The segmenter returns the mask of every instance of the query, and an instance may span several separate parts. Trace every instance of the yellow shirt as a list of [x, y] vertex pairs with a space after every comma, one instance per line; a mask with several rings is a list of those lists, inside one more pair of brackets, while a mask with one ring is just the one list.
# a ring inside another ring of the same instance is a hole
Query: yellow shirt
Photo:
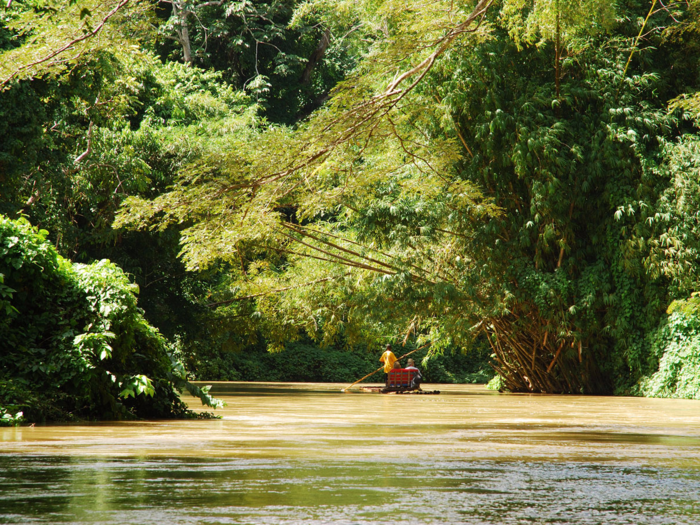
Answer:
[[389, 374], [389, 371], [393, 369], [393, 366], [397, 359], [391, 350], [386, 350], [380, 358], [380, 362], [385, 363], [384, 369], [385, 373]]

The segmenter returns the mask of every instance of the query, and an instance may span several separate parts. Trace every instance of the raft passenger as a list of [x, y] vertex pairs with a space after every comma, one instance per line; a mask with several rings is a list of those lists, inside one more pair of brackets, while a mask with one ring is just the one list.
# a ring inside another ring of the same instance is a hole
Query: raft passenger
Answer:
[[416, 372], [412, 379], [410, 387], [413, 390], [421, 390], [420, 385], [422, 381], [422, 376], [420, 370], [416, 367], [413, 359], [409, 358], [407, 362], [406, 370], [411, 370]]

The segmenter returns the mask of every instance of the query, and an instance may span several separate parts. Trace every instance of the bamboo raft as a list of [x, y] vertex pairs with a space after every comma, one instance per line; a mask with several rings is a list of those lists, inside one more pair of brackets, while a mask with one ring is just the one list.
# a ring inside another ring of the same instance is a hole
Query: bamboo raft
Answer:
[[388, 391], [383, 387], [360, 387], [359, 392], [371, 393], [386, 394], [409, 395], [434, 395], [441, 394], [439, 390], [428, 391], [426, 390], [400, 390]]
[[[383, 365], [376, 370], [366, 375], [349, 386], [341, 390], [343, 392], [349, 392], [351, 388], [384, 369]], [[383, 391], [385, 389], [381, 387], [360, 387], [360, 391], [376, 393], [391, 393], [393, 392]], [[417, 352], [430, 345], [430, 342], [399, 357], [398, 360], [402, 359]], [[395, 393], [400, 393], [394, 390], [408, 390], [402, 385], [398, 387], [390, 388]], [[439, 391], [432, 391], [431, 394], [439, 394]], [[389, 387], [395, 386], [387, 383], [388, 388]], [[374, 392], [376, 388], [380, 388], [378, 392]], [[394, 371], [390, 371], [390, 376]], [[408, 393], [404, 391], [403, 393]]]

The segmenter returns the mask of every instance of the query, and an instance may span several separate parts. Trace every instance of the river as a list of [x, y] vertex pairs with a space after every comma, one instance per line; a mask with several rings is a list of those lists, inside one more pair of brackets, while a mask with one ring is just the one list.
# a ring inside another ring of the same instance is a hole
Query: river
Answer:
[[[700, 524], [700, 401], [633, 398], [499, 394], [475, 385], [425, 385], [426, 389], [439, 388], [443, 393], [434, 396], [340, 393], [343, 385], [214, 383], [213, 393], [227, 402], [219, 420], [123, 422], [0, 428], [0, 523], [229, 524], [359, 524], [382, 523], [433, 524]], [[193, 409], [200, 410], [199, 402], [186, 397]]]

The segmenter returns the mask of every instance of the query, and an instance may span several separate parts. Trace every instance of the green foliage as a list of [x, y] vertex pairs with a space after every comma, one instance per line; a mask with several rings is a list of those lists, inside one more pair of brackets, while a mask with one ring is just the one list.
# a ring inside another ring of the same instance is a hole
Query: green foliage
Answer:
[[141, 121], [132, 123], [141, 127], [157, 128], [164, 125], [171, 129], [192, 126], [189, 130], [192, 135], [196, 135], [195, 131], [212, 135], [212, 123], [237, 116], [241, 111], [251, 106], [247, 96], [241, 91], [237, 91], [222, 81], [222, 72], [207, 71], [172, 62], [161, 64], [151, 58], [139, 64], [137, 73], [140, 83], [138, 96], [141, 102], [138, 115]]
[[496, 375], [487, 383], [486, 388], [490, 390], [501, 391], [506, 391], [506, 386], [501, 375]]
[[[670, 26], [665, 30], [664, 35], [670, 42], [683, 42], [690, 47], [689, 52], [691, 56], [700, 52], [700, 0], [690, 0], [688, 3], [688, 10], [686, 16], [681, 18], [680, 23]], [[670, 109], [679, 109], [683, 110], [686, 117], [693, 119], [697, 122], [700, 122], [700, 93], [695, 86], [688, 93], [684, 93], [671, 100], [670, 105]]]
[[[214, 380], [233, 381], [332, 382], [351, 383], [379, 368], [380, 351], [373, 352], [360, 348], [349, 349], [338, 347], [321, 348], [309, 342], [296, 342], [285, 345], [279, 352], [268, 352], [263, 344], [237, 351], [216, 351], [211, 349], [198, 355], [198, 362], [191, 365], [202, 380]], [[458, 352], [447, 352], [443, 355], [431, 357], [419, 365], [425, 382], [444, 383], [485, 383], [494, 375], [488, 366], [488, 353], [476, 352], [465, 355]], [[367, 382], [382, 382], [385, 377], [383, 373], [378, 373]]]
[[[215, 143], [184, 170], [172, 190], [154, 199], [129, 198], [117, 219], [117, 226], [160, 229], [170, 224], [186, 224], [182, 239], [184, 260], [189, 270], [201, 270], [224, 264], [230, 271], [229, 286], [215, 289], [212, 303], [228, 304], [222, 317], [237, 318], [241, 332], [252, 333], [251, 324], [259, 323], [274, 349], [303, 331], [327, 343], [342, 335], [351, 344], [395, 336], [410, 320], [404, 301], [411, 301], [414, 310], [426, 307], [424, 327], [438, 331], [436, 317], [449, 308], [446, 298], [470, 294], [471, 289], [455, 291], [463, 276], [470, 286], [476, 286], [466, 272], [451, 276], [455, 258], [463, 255], [437, 229], [467, 233], [472, 221], [498, 216], [498, 209], [472, 185], [453, 176], [459, 151], [453, 138], [433, 129], [436, 116], [432, 97], [410, 92], [429, 62], [464, 32], [455, 20], [473, 20], [470, 6], [441, 1], [431, 7], [431, 17], [388, 1], [377, 18], [397, 24], [390, 35], [381, 33], [386, 24], [375, 23], [377, 40], [368, 62], [337, 88], [328, 108], [295, 131], [273, 127], [230, 134], [226, 143]], [[338, 259], [336, 247], [330, 254], [320, 246], [325, 242], [339, 243], [345, 249], [358, 249], [365, 261]], [[446, 329], [445, 346], [453, 339], [469, 340], [470, 334], [459, 334], [467, 321], [456, 316], [458, 325]], [[387, 87], [398, 63], [407, 73], [395, 87]], [[254, 317], [246, 302], [238, 302], [240, 296], [260, 297]], [[313, 226], [317, 233], [280, 229], [301, 223]], [[290, 291], [279, 301], [263, 297], [274, 289]], [[479, 41], [484, 33], [480, 30], [463, 41]], [[362, 245], [372, 236], [378, 241], [371, 247]], [[380, 304], [382, 297], [397, 301], [394, 305]], [[376, 277], [371, 274], [378, 264], [382, 269]], [[315, 256], [313, 266], [304, 262]], [[370, 257], [381, 262], [366, 264]], [[319, 233], [321, 240], [308, 237]]]
[[[419, 72], [432, 48], [443, 44], [433, 32], [445, 31], [444, 6], [438, 3], [416, 20], [410, 10], [399, 13], [386, 1], [375, 17], [389, 21], [390, 41], [380, 38], [350, 80], [340, 85], [327, 109], [293, 134], [267, 133], [255, 144], [259, 150], [220, 157], [181, 182], [178, 190], [151, 203], [130, 202], [132, 216], [142, 220], [150, 215], [174, 221], [194, 220], [183, 246], [189, 268], [202, 267], [221, 257], [232, 265], [242, 254], [249, 262], [225, 297], [258, 296], [257, 308], [267, 333], [277, 347], [300, 327], [325, 344], [340, 335], [354, 341], [382, 338], [407, 327], [440, 344], [470, 345], [472, 327], [482, 328], [511, 350], [520, 346], [543, 372], [558, 360], [553, 389], [572, 391], [625, 391], [647, 370], [650, 348], [645, 335], [654, 331], [670, 298], [694, 286], [698, 279], [697, 174], [696, 129], [665, 110], [668, 101], [697, 83], [698, 62], [691, 42], [663, 37], [663, 31], [686, 13], [680, 4], [647, 20], [648, 35], [631, 60], [629, 46], [649, 8], [631, 3], [603, 12], [594, 28], [584, 22], [585, 7], [554, 2], [510, 3], [500, 13], [491, 15], [490, 38], [483, 33], [430, 58], [434, 61], [423, 82], [405, 93], [394, 83], [397, 54], [405, 58], [401, 65]], [[402, 94], [400, 109], [376, 101], [393, 89]], [[283, 297], [265, 298], [265, 291], [284, 290]], [[502, 362], [503, 369], [522, 366], [523, 377], [529, 366]], [[208, 195], [225, 196], [225, 201], [207, 202]], [[246, 307], [230, 309], [248, 318]], [[198, 205], [177, 207], [186, 198]], [[419, 41], [426, 45], [421, 52], [412, 51]], [[461, 159], [456, 156], [457, 144], [464, 146]]]
[[[466, 144], [461, 176], [480, 186], [505, 212], [502, 221], [483, 224], [468, 249], [482, 262], [480, 279], [499, 284], [492, 291], [491, 314], [507, 326], [508, 337], [496, 334], [506, 347], [521, 337], [529, 355], [535, 345], [542, 348], [541, 368], [547, 370], [561, 344], [563, 351], [558, 363], [570, 377], [584, 377], [589, 389], [609, 391], [611, 383], [622, 391], [644, 372], [649, 349], [644, 336], [655, 329], [671, 294], [698, 281], [696, 215], [681, 203], [690, 201], [695, 211], [693, 137], [685, 137], [676, 116], [665, 111], [667, 101], [697, 79], [697, 62], [677, 74], [660, 74], [659, 70], [686, 64], [685, 42], [666, 43], [662, 51], [648, 48], [640, 52], [645, 60], [633, 61], [629, 77], [622, 76], [629, 54], [624, 34], [634, 35], [635, 28], [619, 24], [613, 37], [593, 29], [593, 35], [578, 34], [575, 55], [562, 58], [560, 77], [555, 76], [550, 60], [555, 51], [544, 42], [520, 48], [499, 30], [474, 53], [453, 53], [451, 61], [435, 69], [436, 77], [428, 82], [445, 103], [449, 118], [456, 121]], [[663, 27], [666, 14], [650, 21]], [[602, 375], [593, 370], [594, 363], [602, 367]], [[521, 373], [530, 376], [526, 365]], [[625, 6], [628, 14], [636, 7]]]
[[127, 381], [123, 382], [121, 386], [123, 389], [118, 396], [126, 398], [130, 396], [135, 398], [138, 395], [145, 394], [143, 395], [153, 396], [155, 392], [152, 382], [149, 378], [143, 375], [135, 375]]
[[273, 122], [293, 123], [306, 116], [324, 102], [331, 88], [351, 70], [358, 58], [357, 45], [364, 33], [346, 24], [335, 25], [331, 31], [319, 16], [313, 14], [291, 22], [297, 6], [304, 3], [292, 0], [258, 0], [254, 2], [242, 2], [227, 0], [218, 3], [194, 1], [173, 0], [167, 8], [158, 12], [165, 21], [158, 28], [165, 39], [160, 49], [163, 56], [221, 72], [227, 82], [241, 90], [245, 89], [260, 105], [266, 118]]
[[4, 408], [0, 407], [0, 426], [18, 426], [24, 422], [23, 412], [18, 412], [14, 413], [7, 412]]
[[106, 260], [89, 265], [73, 264], [61, 257], [46, 239], [48, 232], [35, 229], [24, 219], [12, 221], [0, 216], [0, 271], [3, 275], [1, 307], [5, 313], [0, 323], [0, 338], [4, 346], [0, 379], [0, 406], [21, 407], [29, 421], [84, 418], [98, 419], [140, 417], [169, 417], [189, 414], [174, 389], [187, 388], [197, 393], [212, 406], [217, 404], [208, 394], [187, 383], [183, 368], [169, 355], [165, 341], [155, 329], [146, 322], [137, 306], [135, 294], [137, 288], [118, 267]]
[[[15, 2], [0, 21], [1, 65], [16, 77], [0, 95], [0, 210], [15, 218], [23, 213], [51, 235], [62, 254], [84, 263], [110, 258], [139, 284], [146, 319], [157, 325], [201, 377], [304, 377], [303, 359], [318, 369], [314, 379], [342, 376], [343, 359], [305, 349], [301, 359], [259, 356], [277, 375], [245, 358], [244, 351], [280, 350], [308, 336], [315, 345], [375, 346], [378, 342], [430, 341], [433, 356], [454, 348], [480, 355], [488, 342], [508, 388], [527, 391], [629, 392], [641, 377], [650, 377], [665, 353], [652, 341], [670, 301], [698, 289], [700, 181], [697, 105], [699, 78], [698, 2], [672, 2], [655, 11], [640, 0], [566, 2], [562, 0], [440, 1], [417, 5], [398, 0], [214, 2], [176, 0], [156, 6], [161, 42], [145, 24], [151, 4], [137, 2], [105, 23], [100, 39], [89, 37], [54, 62], [29, 63], [78, 33], [88, 34], [112, 2], [93, 10], [87, 0], [77, 0], [63, 13], [50, 2]], [[65, 339], [74, 351], [105, 363], [121, 355], [119, 323], [129, 309], [113, 316], [90, 309], [99, 324]], [[121, 370], [112, 386], [127, 404], [159, 396], [159, 384], [145, 363], [160, 361], [155, 351], [138, 368]], [[128, 285], [110, 265], [68, 269], [67, 274]], [[0, 287], [0, 307], [11, 316], [21, 289], [8, 279]], [[125, 294], [115, 301], [90, 288], [90, 294], [114, 309], [129, 302]], [[7, 377], [3, 388], [14, 393], [26, 387], [19, 377]], [[434, 366], [435, 377], [462, 378], [453, 368]], [[184, 380], [184, 369], [170, 380]]]
[[[418, 12], [396, 2], [342, 3], [333, 15], [325, 1], [306, 3], [294, 20], [325, 11], [330, 28], [340, 20], [361, 20], [374, 41], [354, 72], [336, 88], [328, 105], [295, 130], [270, 128], [228, 137], [228, 147], [210, 147], [185, 170], [172, 190], [153, 199], [128, 199], [117, 224], [159, 229], [168, 224], [185, 224], [182, 255], [189, 270], [228, 265], [231, 280], [214, 290], [214, 305], [221, 305], [221, 316], [238, 319], [241, 334], [263, 329], [273, 350], [303, 333], [326, 345], [342, 338], [350, 344], [394, 338], [403, 331], [433, 342], [434, 353], [450, 346], [470, 349], [478, 331], [485, 331], [497, 355], [501, 372], [512, 377], [510, 388], [543, 391], [597, 392], [626, 391], [647, 371], [650, 348], [645, 335], [655, 330], [668, 302], [698, 282], [697, 177], [696, 126], [667, 111], [667, 102], [697, 84], [698, 60], [692, 42], [668, 37], [668, 28], [695, 11], [676, 3], [645, 20], [649, 6], [637, 3], [506, 2], [497, 10], [472, 12], [473, 3], [436, 2]], [[637, 39], [642, 22], [649, 33]]]
[[490, 364], [492, 357], [491, 351], [485, 340], [480, 340], [472, 344], [470, 350], [466, 352], [451, 348], [446, 348], [440, 354], [430, 353], [420, 362], [421, 371], [426, 382], [441, 383], [489, 383], [494, 376], [494, 372]]
[[217, 276], [214, 271], [206, 276], [186, 275], [182, 263], [177, 259], [179, 232], [177, 226], [160, 233], [120, 232], [112, 228], [114, 212], [128, 195], [156, 195], [172, 183], [174, 175], [191, 157], [233, 130], [257, 126], [256, 107], [245, 95], [222, 82], [220, 73], [208, 72], [176, 63], [163, 64], [148, 54], [123, 55], [115, 48], [112, 55], [105, 53], [92, 57], [58, 78], [18, 83], [0, 94], [0, 210], [13, 217], [24, 214], [35, 224], [51, 232], [50, 237], [62, 255], [83, 263], [108, 258], [124, 269], [140, 287], [140, 302], [149, 321], [159, 327], [169, 339], [179, 334], [189, 345], [193, 339], [207, 335], [193, 319], [207, 312], [196, 303]]
[[650, 334], [652, 355], [652, 362], [658, 363], [658, 369], [640, 380], [635, 389], [636, 393], [651, 397], [667, 397], [691, 399], [700, 399], [700, 298], [695, 296], [685, 300], [674, 301], [669, 308], [669, 315], [656, 332]]
[[117, 47], [132, 44], [137, 40], [134, 36], [148, 30], [146, 13], [150, 10], [147, 2], [119, 0], [102, 1], [92, 0], [76, 0], [69, 2], [30, 0], [28, 1], [8, 2], [1, 15], [4, 37], [10, 41], [0, 48], [0, 89], [7, 88], [12, 81], [58, 75], [89, 57], [111, 47]]
[[504, 0], [500, 15], [511, 37], [518, 45], [527, 44], [535, 44], [542, 45], [546, 42], [559, 39], [567, 45], [577, 38], [589, 36], [590, 34], [612, 28], [616, 19], [615, 4], [605, 0], [587, 0], [575, 2], [568, 2], [564, 0]]

